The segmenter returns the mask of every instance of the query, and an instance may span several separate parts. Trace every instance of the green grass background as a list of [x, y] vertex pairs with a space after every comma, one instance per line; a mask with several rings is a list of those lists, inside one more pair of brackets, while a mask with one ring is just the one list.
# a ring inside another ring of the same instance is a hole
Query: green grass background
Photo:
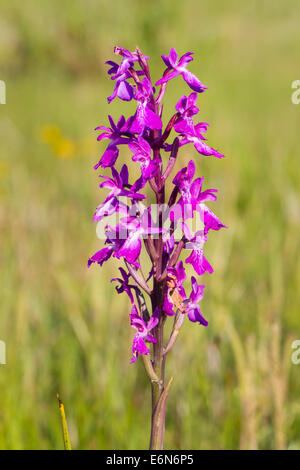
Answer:
[[[142, 449], [148, 446], [150, 418], [150, 390], [141, 363], [129, 365], [132, 332], [128, 320], [129, 304], [126, 296], [118, 296], [109, 281], [117, 272], [117, 262], [86, 270], [86, 259], [103, 244], [97, 238], [91, 216], [104, 195], [98, 188], [97, 174], [91, 169], [105, 147], [97, 142], [93, 128], [106, 122], [107, 113], [129, 115], [133, 106], [116, 100], [109, 106], [105, 99], [113, 90], [103, 62], [111, 58], [114, 44], [133, 50], [137, 44], [151, 59], [152, 75], [158, 79], [164, 67], [159, 56], [174, 45], [180, 54], [192, 49], [196, 59], [189, 67], [210, 89], [199, 97], [200, 119], [211, 123], [207, 142], [227, 155], [225, 160], [201, 157], [189, 147], [181, 150], [181, 164], [193, 157], [198, 161], [197, 174], [205, 176], [205, 186], [219, 189], [219, 200], [209, 205], [230, 229], [211, 234], [205, 251], [216, 272], [202, 277], [207, 289], [201, 307], [210, 324], [206, 330], [187, 321], [168, 361], [167, 374], [175, 376], [168, 403], [165, 448], [177, 449], [300, 448], [300, 366], [291, 364], [291, 342], [300, 337], [299, 292], [300, 278], [299, 236], [299, 142], [300, 106], [291, 104], [291, 82], [300, 78], [299, 1], [291, 0], [210, 1], [82, 0], [0, 0], [0, 79], [7, 83], [7, 105], [0, 105], [0, 337], [7, 345], [7, 365], [0, 365], [0, 449], [59, 449], [63, 447], [56, 393], [60, 392], [66, 408], [73, 448], [82, 449]], [[190, 91], [180, 78], [169, 84], [164, 116], [169, 117], [179, 96]], [[44, 135], [49, 125], [58, 128], [67, 147], [67, 154], [46, 142]], [[121, 160], [129, 159], [129, 154], [121, 153]]]

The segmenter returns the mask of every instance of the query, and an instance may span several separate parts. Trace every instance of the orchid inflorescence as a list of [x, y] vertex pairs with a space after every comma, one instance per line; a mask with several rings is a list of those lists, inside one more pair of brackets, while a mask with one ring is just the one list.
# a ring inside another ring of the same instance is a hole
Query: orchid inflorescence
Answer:
[[[115, 47], [114, 52], [121, 57], [121, 64], [111, 61], [106, 62], [109, 66], [108, 74], [115, 83], [114, 91], [108, 98], [109, 104], [117, 97], [124, 101], [136, 100], [136, 113], [127, 119], [122, 115], [116, 123], [109, 115], [110, 126], [100, 126], [95, 129], [101, 131], [97, 141], [110, 140], [107, 148], [94, 168], [110, 168], [111, 176], [101, 175], [100, 188], [107, 188], [110, 192], [96, 210], [93, 220], [100, 222], [109, 216], [118, 215], [117, 226], [105, 225], [105, 246], [89, 258], [88, 264], [97, 263], [101, 266], [112, 256], [125, 262], [120, 269], [120, 277], [111, 280], [118, 283], [116, 288], [118, 293], [126, 292], [132, 305], [129, 322], [136, 331], [133, 342], [131, 362], [135, 362], [139, 354], [143, 356], [145, 367], [155, 389], [153, 396], [153, 416], [160, 402], [163, 407], [164, 379], [164, 367], [166, 355], [173, 345], [185, 317], [204, 326], [209, 324], [200, 311], [199, 302], [203, 296], [204, 284], [198, 284], [196, 277], [191, 276], [191, 293], [187, 296], [184, 284], [187, 279], [184, 264], [180, 257], [186, 255], [185, 264], [191, 264], [198, 276], [213, 272], [213, 268], [202, 252], [210, 230], [225, 227], [204, 202], [216, 200], [217, 189], [202, 190], [203, 178], [195, 178], [196, 165], [193, 160], [177, 172], [172, 182], [173, 186], [170, 196], [166, 199], [166, 182], [170, 176], [177, 161], [179, 149], [191, 142], [200, 155], [224, 158], [222, 154], [207, 145], [204, 135], [208, 127], [206, 122], [194, 123], [194, 118], [198, 113], [197, 96], [208, 88], [186, 67], [193, 59], [193, 52], [186, 52], [179, 60], [176, 50], [172, 47], [168, 56], [161, 55], [166, 67], [162, 77], [153, 86], [148, 65], [149, 57], [142, 54], [138, 47], [133, 53], [121, 47]], [[175, 107], [175, 112], [164, 128], [162, 121], [163, 107], [162, 103], [168, 82], [180, 75], [192, 91], [188, 96], [181, 96]], [[125, 163], [118, 172], [116, 166], [121, 145], [128, 145], [133, 161], [139, 164], [140, 170], [136, 180], [129, 182], [129, 170]], [[151, 268], [148, 276], [144, 276], [140, 260], [143, 245], [150, 260]], [[173, 330], [165, 346], [163, 335], [164, 323], [169, 316], [174, 318]], [[154, 217], [153, 205], [144, 205], [148, 195], [141, 192], [149, 187], [155, 196], [157, 217]], [[195, 231], [189, 224], [200, 217], [201, 228]], [[162, 446], [162, 437], [158, 437], [155, 445], [155, 430], [151, 446]], [[145, 298], [145, 293], [150, 297], [152, 316]], [[162, 154], [167, 155], [167, 163], [163, 165]], [[177, 135], [170, 141], [172, 131]], [[152, 358], [150, 347], [151, 342], [153, 346]]]

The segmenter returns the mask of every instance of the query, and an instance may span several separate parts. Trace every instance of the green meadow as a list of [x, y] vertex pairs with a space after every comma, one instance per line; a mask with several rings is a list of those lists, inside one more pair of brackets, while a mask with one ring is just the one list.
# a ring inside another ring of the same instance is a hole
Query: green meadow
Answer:
[[[131, 115], [134, 105], [116, 100], [109, 106], [106, 99], [114, 84], [107, 78], [105, 61], [112, 58], [115, 44], [133, 50], [137, 44], [150, 59], [153, 78], [159, 79], [164, 67], [160, 56], [174, 46], [180, 55], [193, 50], [196, 58], [189, 67], [209, 89], [198, 97], [199, 119], [209, 123], [208, 144], [226, 154], [226, 159], [199, 156], [192, 146], [182, 148], [176, 169], [194, 157], [198, 176], [204, 176], [204, 188], [219, 188], [219, 200], [208, 205], [229, 228], [210, 234], [205, 253], [216, 271], [201, 278], [206, 287], [201, 309], [210, 324], [206, 329], [186, 321], [167, 363], [167, 376], [175, 375], [167, 407], [165, 449], [300, 449], [300, 367], [291, 362], [293, 340], [300, 339], [300, 246], [299, 153], [300, 105], [291, 104], [292, 82], [300, 78], [299, 2], [295, 0], [202, 1], [90, 0], [26, 0], [0, 0], [0, 79], [6, 82], [6, 104], [0, 104], [0, 339], [6, 343], [6, 365], [0, 365], [0, 449], [63, 449], [63, 444], [56, 392], [61, 395], [66, 411], [73, 449], [147, 449], [150, 427], [150, 387], [141, 362], [130, 365], [131, 343], [134, 332], [129, 323], [130, 304], [125, 294], [118, 296], [110, 279], [118, 274], [117, 260], [87, 269], [87, 258], [104, 245], [97, 237], [92, 215], [106, 192], [98, 190], [99, 178], [93, 167], [105, 149], [105, 143], [97, 143], [94, 128], [107, 123], [107, 116]], [[173, 114], [176, 101], [190, 90], [180, 77], [169, 83], [164, 110], [165, 121]], [[119, 161], [130, 162], [131, 155], [123, 149]], [[131, 165], [131, 175], [138, 170]]]

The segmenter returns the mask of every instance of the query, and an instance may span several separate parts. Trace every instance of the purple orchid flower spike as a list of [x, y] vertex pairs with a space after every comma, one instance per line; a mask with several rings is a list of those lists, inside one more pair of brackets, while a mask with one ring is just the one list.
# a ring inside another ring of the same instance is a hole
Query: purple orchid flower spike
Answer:
[[[185, 318], [206, 327], [208, 323], [202, 314], [199, 305], [203, 297], [204, 285], [198, 284], [196, 278], [187, 276], [188, 270], [193, 269], [198, 276], [213, 274], [213, 268], [204, 255], [205, 244], [212, 230], [218, 231], [225, 226], [206, 204], [217, 199], [217, 189], [203, 189], [203, 177], [196, 175], [196, 165], [192, 159], [183, 169], [181, 165], [172, 177], [172, 173], [180, 161], [178, 155], [182, 146], [192, 143], [197, 153], [223, 158], [222, 154], [207, 145], [205, 134], [209, 125], [205, 122], [194, 123], [195, 116], [199, 113], [197, 98], [206, 88], [195, 75], [186, 68], [193, 59], [193, 52], [188, 52], [179, 59], [175, 49], [171, 48], [169, 55], [162, 58], [167, 68], [156, 86], [161, 85], [158, 91], [153, 84], [147, 57], [138, 48], [133, 52], [118, 46], [114, 51], [121, 59], [120, 64], [108, 60], [108, 74], [115, 86], [113, 92], [108, 98], [109, 104], [117, 97], [124, 101], [132, 101], [135, 105], [134, 114], [126, 121], [123, 115], [116, 122], [109, 116], [109, 126], [98, 126], [98, 141], [108, 140], [108, 145], [95, 168], [110, 168], [109, 174], [101, 174], [100, 190], [106, 189], [107, 193], [96, 210], [93, 221], [104, 222], [106, 216], [114, 216], [115, 222], [106, 223], [101, 234], [106, 244], [88, 259], [88, 268], [93, 264], [101, 265], [113, 258], [119, 265], [119, 276], [113, 278], [118, 293], [126, 292], [131, 310], [129, 317], [131, 325], [136, 331], [133, 341], [131, 363], [136, 362], [140, 354], [152, 389], [152, 414], [150, 450], [163, 449], [163, 443], [166, 400], [171, 385], [165, 382], [164, 372], [167, 355], [174, 345]], [[187, 96], [181, 96], [175, 107], [176, 111], [163, 127], [162, 121], [164, 109], [163, 101], [168, 81], [180, 75], [193, 91]], [[119, 153], [125, 145], [131, 153], [132, 161], [139, 164], [140, 170], [132, 163], [119, 166]], [[164, 333], [164, 326], [169, 316], [173, 317], [168, 339]], [[168, 195], [168, 189], [173, 177], [173, 187]], [[187, 297], [188, 285], [191, 285], [191, 294]], [[164, 158], [166, 152], [170, 152], [165, 163]], [[130, 183], [129, 176], [137, 174]], [[154, 207], [148, 201], [156, 201]], [[97, 235], [101, 235], [97, 225]], [[145, 255], [149, 263], [145, 265]]]
[[132, 357], [130, 362], [132, 363], [136, 362], [139, 354], [146, 355], [150, 355], [150, 350], [147, 345], [145, 341], [152, 343], [157, 343], [157, 340], [151, 335], [149, 333], [158, 323], [158, 309], [156, 309], [152, 316], [147, 324], [138, 313], [136, 306], [134, 305], [132, 308], [130, 316], [131, 326], [133, 326], [137, 331], [136, 335], [134, 336], [132, 348]]
[[186, 69], [186, 65], [193, 60], [193, 52], [186, 52], [178, 61], [178, 56], [176, 51], [173, 47], [170, 50], [169, 56], [163, 55], [161, 56], [164, 62], [168, 69], [170, 69], [170, 73], [167, 74], [156, 83], [156, 86], [161, 85], [178, 76], [181, 75], [185, 81], [193, 91], [200, 93], [204, 92], [207, 87], [201, 83], [199, 79], [192, 73]]

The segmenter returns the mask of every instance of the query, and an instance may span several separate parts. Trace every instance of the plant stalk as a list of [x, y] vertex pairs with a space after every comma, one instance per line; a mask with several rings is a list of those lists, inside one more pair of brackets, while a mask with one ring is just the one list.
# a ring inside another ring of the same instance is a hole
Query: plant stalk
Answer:
[[[165, 362], [164, 357], [164, 329], [165, 317], [161, 315], [159, 322], [154, 332], [154, 335], [157, 342], [153, 344], [153, 368], [157, 377], [160, 379], [160, 383], [154, 382], [151, 383], [152, 393], [152, 412], [151, 427], [150, 450], [163, 450], [163, 444], [165, 421], [165, 411], [159, 409], [161, 408], [163, 402], [165, 406], [166, 396], [162, 403], [161, 400], [165, 390], [164, 365]], [[156, 287], [161, 289], [161, 285]]]

